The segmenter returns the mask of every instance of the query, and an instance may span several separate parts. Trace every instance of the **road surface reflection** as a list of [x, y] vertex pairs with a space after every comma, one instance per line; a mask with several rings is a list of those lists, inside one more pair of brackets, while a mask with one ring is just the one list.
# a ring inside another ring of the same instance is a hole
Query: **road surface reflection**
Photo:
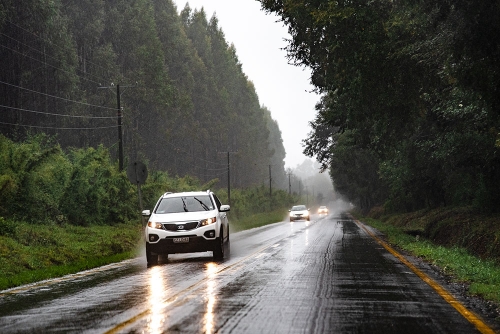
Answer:
[[149, 317], [147, 321], [147, 332], [155, 334], [158, 333], [163, 333], [164, 321], [164, 307], [166, 306], [164, 302], [165, 300], [166, 282], [161, 271], [161, 267], [154, 267], [149, 270], [149, 295], [148, 299], [149, 301], [150, 313]]
[[204, 317], [204, 331], [202, 332], [209, 334], [214, 333], [214, 309], [216, 302], [216, 292], [215, 294], [216, 287], [216, 283], [215, 279], [217, 271], [217, 267], [216, 263], [211, 262], [206, 264], [206, 277], [207, 277], [205, 294], [206, 304], [206, 311]]

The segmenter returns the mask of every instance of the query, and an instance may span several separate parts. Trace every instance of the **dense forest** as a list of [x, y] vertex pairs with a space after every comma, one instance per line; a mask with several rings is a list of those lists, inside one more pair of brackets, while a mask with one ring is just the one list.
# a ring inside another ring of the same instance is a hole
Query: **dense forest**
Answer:
[[411, 0], [391, 1], [353, 0], [346, 1], [260, 0], [263, 9], [280, 17], [292, 36], [287, 48], [289, 62], [312, 68], [312, 83], [323, 96], [317, 107], [317, 116], [311, 123], [313, 130], [305, 142], [305, 153], [317, 158], [325, 168], [329, 168], [335, 188], [365, 210], [377, 205], [393, 211], [408, 211], [443, 206], [471, 206], [483, 212], [499, 211], [500, 193], [500, 2], [496, 0], [475, 1], [469, 0], [417, 1]]
[[274, 187], [288, 189], [283, 161], [285, 153], [278, 124], [272, 119], [270, 111], [261, 105], [252, 82], [243, 72], [234, 46], [228, 44], [215, 16], [208, 20], [204, 10], [192, 10], [188, 4], [179, 12], [172, 0], [3, 0], [0, 5], [0, 133], [18, 142], [42, 132], [54, 138], [63, 149], [105, 146], [118, 161], [120, 151], [124, 151], [123, 165], [139, 160], [146, 162], [150, 170], [162, 170], [178, 176], [190, 175], [203, 182], [218, 179], [220, 188], [227, 185], [228, 158], [231, 166], [231, 186], [242, 187], [269, 183], [269, 166], [272, 166]]

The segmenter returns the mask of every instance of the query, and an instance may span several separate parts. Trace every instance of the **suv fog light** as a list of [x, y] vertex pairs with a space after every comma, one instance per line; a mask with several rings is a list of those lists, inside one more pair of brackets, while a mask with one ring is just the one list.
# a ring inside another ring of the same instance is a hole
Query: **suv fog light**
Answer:
[[158, 240], [159, 238], [159, 236], [155, 234], [149, 234], [149, 240], [150, 242], [154, 242]]
[[214, 238], [215, 236], [215, 231], [213, 230], [209, 230], [211, 231], [206, 231], [204, 234], [205, 237], [210, 238]]

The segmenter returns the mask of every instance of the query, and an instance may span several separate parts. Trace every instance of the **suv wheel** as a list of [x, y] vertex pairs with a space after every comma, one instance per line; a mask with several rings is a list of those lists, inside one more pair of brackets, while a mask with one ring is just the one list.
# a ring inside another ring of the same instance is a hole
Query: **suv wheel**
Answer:
[[223, 231], [221, 227], [219, 239], [218, 237], [216, 240], [216, 243], [215, 248], [213, 252], [213, 255], [214, 259], [221, 260], [224, 258], [224, 246]]
[[149, 249], [148, 244], [146, 244], [146, 254], [147, 264], [150, 265], [156, 265], [158, 262], [158, 256], [157, 254], [153, 254]]
[[229, 228], [228, 230], [227, 240], [226, 243], [225, 256], [227, 259], [230, 255], [230, 237]]

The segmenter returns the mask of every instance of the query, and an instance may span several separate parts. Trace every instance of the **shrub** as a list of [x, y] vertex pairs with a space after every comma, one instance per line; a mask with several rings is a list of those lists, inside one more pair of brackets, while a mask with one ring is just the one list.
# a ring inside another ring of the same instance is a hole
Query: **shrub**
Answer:
[[107, 224], [126, 221], [134, 216], [136, 206], [134, 202], [134, 190], [132, 185], [127, 179], [124, 172], [118, 172], [116, 167], [111, 163], [108, 151], [100, 145], [98, 148], [76, 149], [70, 152], [70, 156], [73, 166], [65, 195], [61, 202], [61, 206], [71, 224], [79, 225], [98, 224]]

